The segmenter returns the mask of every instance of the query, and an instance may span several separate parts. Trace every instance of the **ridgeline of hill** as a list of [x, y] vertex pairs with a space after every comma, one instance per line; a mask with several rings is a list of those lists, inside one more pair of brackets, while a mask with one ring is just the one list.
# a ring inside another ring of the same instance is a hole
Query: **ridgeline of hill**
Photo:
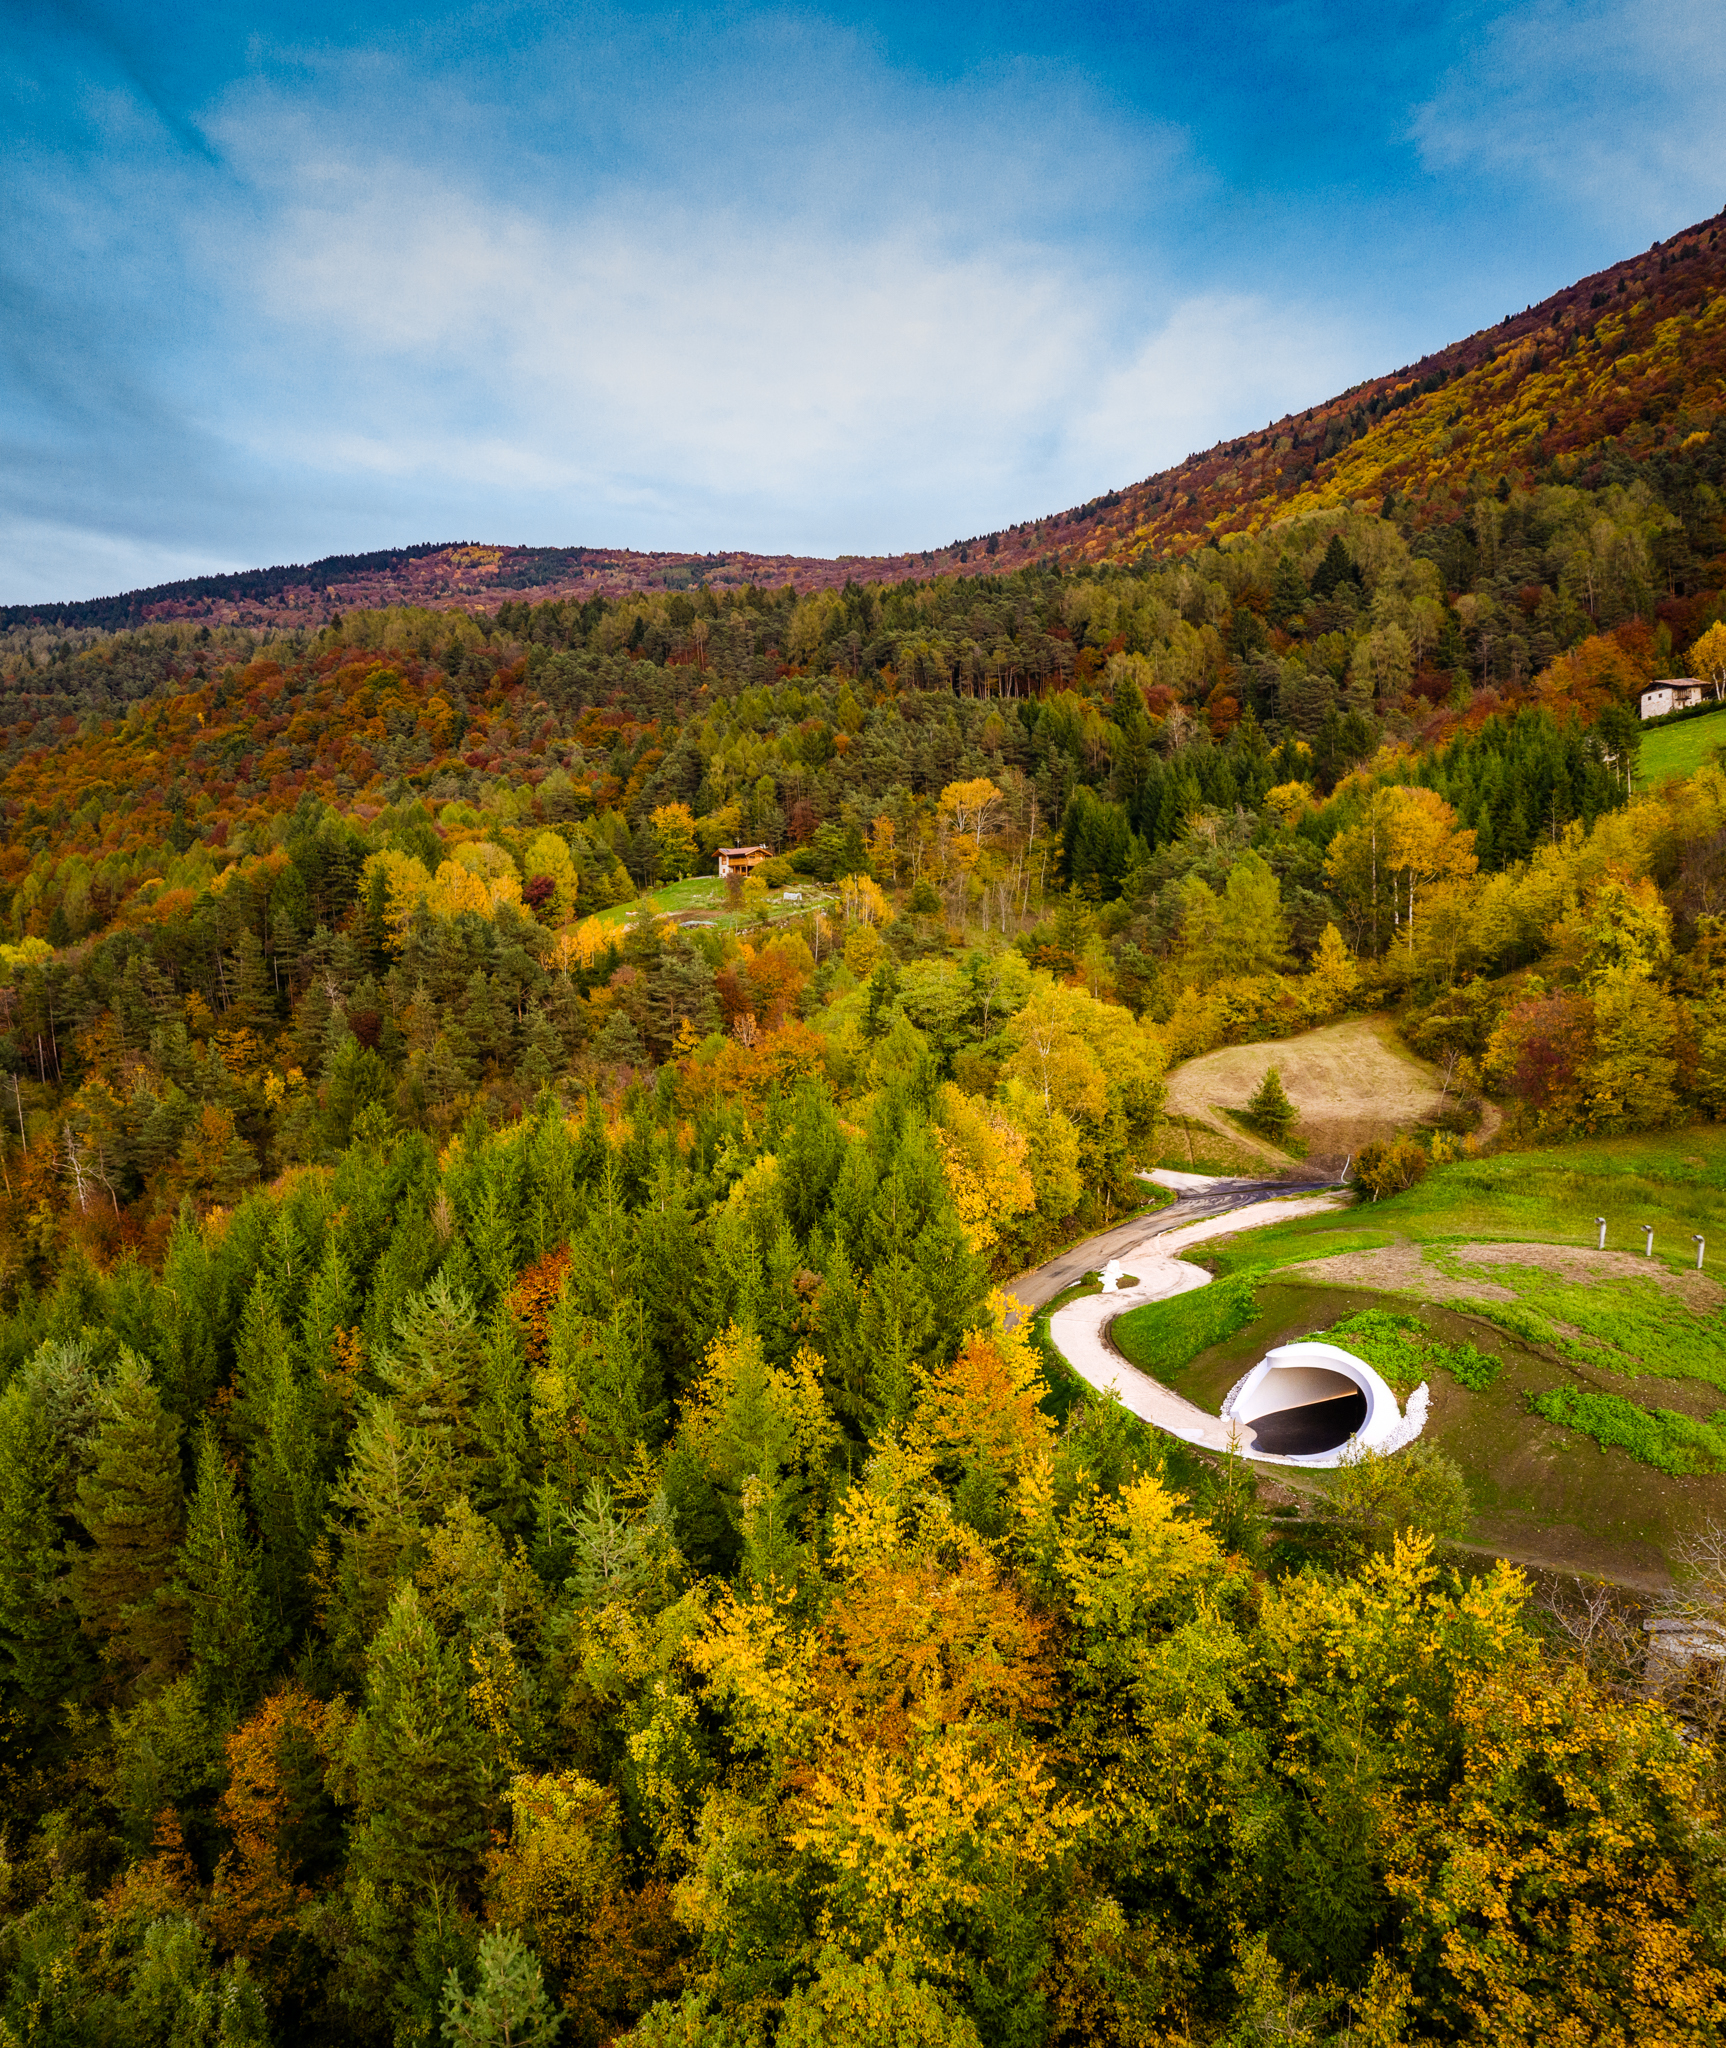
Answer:
[[31, 626], [115, 631], [151, 622], [317, 626], [343, 611], [392, 605], [479, 609], [528, 593], [537, 600], [613, 598], [637, 591], [791, 587], [802, 593], [860, 582], [1003, 574], [1039, 561], [1100, 563], [1179, 553], [1226, 534], [1255, 531], [1296, 511], [1366, 503], [1421, 527], [1462, 506], [1474, 478], [1511, 485], [1624, 483], [1644, 468], [1665, 483], [1720, 486], [1722, 462], [1714, 431], [1726, 402], [1726, 249], [1719, 241], [1722, 213], [1431, 355], [1085, 504], [947, 545], [885, 557], [640, 552], [626, 549], [426, 543], [256, 570], [188, 578], [109, 598], [0, 606], [0, 631]]

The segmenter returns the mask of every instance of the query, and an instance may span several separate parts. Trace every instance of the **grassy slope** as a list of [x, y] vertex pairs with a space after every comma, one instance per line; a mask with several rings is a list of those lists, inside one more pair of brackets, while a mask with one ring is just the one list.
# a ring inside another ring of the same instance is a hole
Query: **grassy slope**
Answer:
[[1596, 1214], [1608, 1217], [1608, 1245], [1640, 1252], [1644, 1222], [1656, 1227], [1656, 1256], [1677, 1267], [1694, 1264], [1693, 1231], [1710, 1239], [1709, 1270], [1726, 1275], [1726, 1130], [1707, 1129], [1578, 1143], [1437, 1167], [1413, 1191], [1378, 1204], [1301, 1218], [1209, 1249], [1205, 1263], [1218, 1273], [1285, 1265], [1338, 1252], [1409, 1241], [1523, 1240], [1593, 1245]]
[[599, 913], [602, 922], [620, 927], [644, 907], [658, 914], [681, 916], [696, 912], [706, 913], [710, 923], [739, 928], [784, 917], [795, 917], [833, 901], [822, 886], [800, 878], [790, 886], [799, 900], [787, 903], [784, 891], [772, 891], [761, 911], [726, 912], [726, 885], [716, 876], [705, 875], [690, 877]]
[[1659, 727], [1643, 735], [1638, 779], [1643, 787], [1654, 787], [1668, 780], [1690, 776], [1709, 759], [1716, 749], [1726, 745], [1726, 708], [1708, 716], [1685, 720], [1668, 727]]
[[[1324, 1331], [1362, 1308], [1392, 1306], [1414, 1314], [1442, 1343], [1472, 1343], [1504, 1368], [1486, 1391], [1469, 1391], [1443, 1371], [1432, 1372], [1432, 1434], [1463, 1468], [1476, 1506], [1475, 1541], [1533, 1561], [1651, 1583], [1661, 1578], [1677, 1541], [1708, 1517], [1726, 1520], [1726, 1476], [1665, 1473], [1532, 1411], [1532, 1399], [1561, 1387], [1625, 1397], [1642, 1407], [1706, 1421], [1720, 1409], [1718, 1337], [1675, 1306], [1663, 1318], [1662, 1374], [1612, 1368], [1610, 1347], [1531, 1341], [1463, 1309], [1386, 1296], [1357, 1286], [1325, 1287], [1273, 1279], [1259, 1283], [1256, 1317], [1219, 1313], [1212, 1327], [1201, 1305], [1214, 1288], [1136, 1313], [1136, 1328], [1116, 1332], [1127, 1355], [1212, 1411], [1230, 1386], [1273, 1345]], [[1579, 1144], [1436, 1169], [1417, 1190], [1377, 1206], [1306, 1217], [1202, 1248], [1202, 1261], [1223, 1277], [1386, 1244], [1515, 1240], [1593, 1245], [1595, 1214], [1608, 1216], [1610, 1245], [1640, 1250], [1640, 1222], [1656, 1224], [1656, 1260], [1688, 1267], [1693, 1230], [1706, 1232], [1726, 1275], [1726, 1131], [1687, 1132]], [[1645, 1288], [1619, 1281], [1590, 1302], [1539, 1294], [1529, 1304], [1634, 1341]]]

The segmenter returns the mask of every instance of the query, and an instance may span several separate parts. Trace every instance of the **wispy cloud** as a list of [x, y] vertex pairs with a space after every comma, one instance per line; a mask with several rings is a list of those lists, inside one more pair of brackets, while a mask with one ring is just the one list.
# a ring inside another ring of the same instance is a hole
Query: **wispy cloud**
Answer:
[[[466, 176], [400, 153], [400, 138], [312, 117], [304, 105], [256, 91], [226, 110], [214, 132], [268, 208], [261, 236], [237, 256], [262, 327], [257, 345], [272, 361], [294, 361], [325, 396], [314, 423], [302, 391], [272, 430], [231, 415], [229, 429], [274, 462], [519, 493], [542, 519], [571, 508], [677, 544], [878, 550], [929, 543], [1070, 502], [1306, 398], [1352, 362], [1335, 316], [1159, 286], [1153, 250], [1132, 289], [1085, 235], [1061, 236], [1038, 207], [973, 203], [968, 190], [1038, 131], [1041, 87], [995, 84], [939, 137], [888, 99], [876, 68], [864, 66], [855, 109], [752, 145], [713, 180], [604, 177], [566, 204], [499, 175], [488, 159]], [[1066, 96], [1067, 139], [1099, 186], [1122, 169], [1108, 117], [1092, 108], [1087, 131]], [[768, 207], [769, 160], [802, 181]], [[1167, 137], [1157, 147], [1172, 190], [1185, 175]], [[439, 118], [466, 131], [474, 110], [444, 102]]]
[[1542, 185], [1560, 202], [1628, 237], [1668, 234], [1719, 207], [1726, 146], [1726, 46], [1719, 7], [1710, 0], [1534, 0], [1506, 11], [1415, 113], [1411, 131], [1429, 169], [1500, 185]]
[[1572, 274], [1712, 203], [1726, 95], [1709, 12], [1669, 0], [1438, 11], [1412, 26], [1255, 0], [1215, 29], [1122, 16], [1118, 29], [1022, 11], [958, 30], [883, 0], [849, 26], [794, 8], [491, 0], [404, 12], [394, 0], [252, 0], [248, 41], [215, 0], [75, 0], [79, 13], [37, 0], [0, 96], [0, 521], [0, 596], [108, 588], [129, 564], [274, 560], [434, 536], [858, 552], [931, 544], [1072, 503], [1304, 404], [1500, 312], [1499, 294]]

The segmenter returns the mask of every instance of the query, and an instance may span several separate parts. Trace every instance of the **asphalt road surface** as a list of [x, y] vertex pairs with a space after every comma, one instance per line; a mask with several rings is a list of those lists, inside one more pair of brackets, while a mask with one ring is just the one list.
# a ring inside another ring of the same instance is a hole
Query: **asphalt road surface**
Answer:
[[1112, 1258], [1125, 1260], [1132, 1249], [1152, 1237], [1187, 1224], [1282, 1195], [1310, 1194], [1341, 1184], [1321, 1179], [1219, 1179], [1203, 1192], [1183, 1193], [1167, 1206], [1151, 1214], [1134, 1217], [1076, 1245], [1037, 1268], [1007, 1283], [1006, 1292], [1032, 1309], [1039, 1308]]

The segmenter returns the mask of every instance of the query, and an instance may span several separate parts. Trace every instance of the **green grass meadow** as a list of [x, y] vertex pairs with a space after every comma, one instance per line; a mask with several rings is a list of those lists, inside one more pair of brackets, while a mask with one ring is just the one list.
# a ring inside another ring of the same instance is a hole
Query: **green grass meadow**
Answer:
[[708, 913], [713, 924], [736, 928], [799, 917], [813, 908], [829, 906], [833, 897], [819, 884], [800, 878], [789, 885], [800, 900], [787, 903], [784, 890], [771, 891], [760, 911], [727, 910], [726, 883], [714, 874], [689, 877], [598, 913], [603, 923], [621, 928], [634, 915], [645, 909], [658, 915], [687, 916], [692, 913]]
[[[1469, 1242], [1596, 1243], [1596, 1215], [1608, 1217], [1608, 1247], [1640, 1254], [1643, 1222], [1655, 1224], [1655, 1266], [1693, 1267], [1693, 1231], [1709, 1237], [1707, 1269], [1726, 1285], [1726, 1132], [1695, 1130], [1510, 1154], [1436, 1168], [1420, 1186], [1388, 1201], [1307, 1217], [1197, 1248], [1193, 1256], [1218, 1275], [1215, 1285], [1130, 1311], [1112, 1326], [1111, 1338], [1130, 1361], [1213, 1414], [1228, 1389], [1274, 1345], [1325, 1334], [1377, 1365], [1404, 1396], [1421, 1379], [1432, 1389], [1429, 1434], [1461, 1467], [1475, 1508], [1472, 1542], [1554, 1570], [1599, 1573], [1642, 1587], [1661, 1583], [1682, 1540], [1709, 1519], [1726, 1523], [1726, 1307], [1693, 1308], [1638, 1273], [1583, 1283], [1534, 1265], [1471, 1262]], [[1341, 1281], [1332, 1287], [1278, 1274], [1298, 1262], [1407, 1242], [1430, 1248], [1427, 1262], [1451, 1281], [1494, 1283], [1513, 1298], [1434, 1302]], [[1301, 1473], [1299, 1486], [1323, 1493], [1327, 1476]]]
[[1726, 1131], [1712, 1128], [1585, 1142], [1436, 1166], [1416, 1188], [1382, 1201], [1304, 1217], [1207, 1248], [1202, 1262], [1219, 1275], [1403, 1242], [1527, 1241], [1595, 1245], [1597, 1216], [1606, 1216], [1608, 1247], [1640, 1254], [1644, 1247], [1643, 1224], [1655, 1226], [1654, 1258], [1676, 1269], [1695, 1265], [1695, 1232], [1709, 1240], [1705, 1269], [1726, 1284]]
[[1704, 764], [1717, 749], [1726, 744], [1726, 706], [1717, 712], [1654, 729], [1642, 736], [1638, 780], [1642, 787], [1654, 787], [1670, 779], [1687, 777]]

